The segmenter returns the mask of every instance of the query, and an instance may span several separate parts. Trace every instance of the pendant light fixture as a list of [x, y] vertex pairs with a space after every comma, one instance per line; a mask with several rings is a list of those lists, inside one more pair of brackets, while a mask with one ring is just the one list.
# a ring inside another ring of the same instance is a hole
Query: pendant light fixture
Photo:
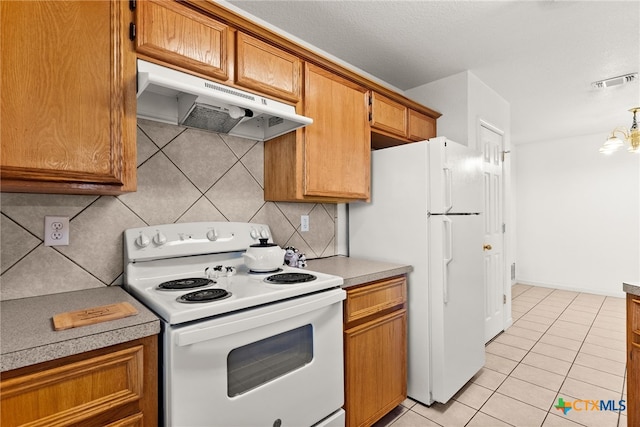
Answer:
[[[618, 150], [623, 147], [625, 142], [629, 143], [628, 151], [634, 153], [640, 153], [640, 129], [637, 123], [636, 114], [640, 111], [640, 107], [636, 107], [628, 110], [633, 113], [633, 119], [632, 124], [628, 131], [623, 127], [618, 127], [614, 129], [609, 137], [601, 147], [599, 151], [604, 154], [610, 154]], [[620, 139], [616, 134], [622, 135], [623, 139]]]

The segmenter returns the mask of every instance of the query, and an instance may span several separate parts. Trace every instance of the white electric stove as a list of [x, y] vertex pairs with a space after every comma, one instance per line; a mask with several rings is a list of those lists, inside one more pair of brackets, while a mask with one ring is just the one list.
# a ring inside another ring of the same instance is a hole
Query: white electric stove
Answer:
[[201, 222], [152, 226], [125, 230], [124, 236], [125, 288], [160, 317], [162, 325], [162, 375], [163, 387], [162, 418], [166, 426], [225, 426], [286, 425], [343, 426], [342, 302], [345, 297], [341, 277], [282, 265], [277, 271], [253, 273], [244, 265], [242, 254], [261, 237], [272, 241], [269, 226], [262, 224], [223, 222]]

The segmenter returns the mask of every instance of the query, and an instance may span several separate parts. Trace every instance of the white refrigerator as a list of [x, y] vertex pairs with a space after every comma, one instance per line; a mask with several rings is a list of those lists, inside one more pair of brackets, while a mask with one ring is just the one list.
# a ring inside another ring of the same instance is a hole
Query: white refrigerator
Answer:
[[440, 136], [426, 141], [377, 150], [372, 153], [372, 182], [370, 203], [349, 203], [349, 256], [413, 265], [413, 271], [408, 274], [408, 396], [428, 405], [435, 401], [445, 403], [481, 369], [485, 360], [484, 335], [483, 199], [482, 162], [480, 153]]

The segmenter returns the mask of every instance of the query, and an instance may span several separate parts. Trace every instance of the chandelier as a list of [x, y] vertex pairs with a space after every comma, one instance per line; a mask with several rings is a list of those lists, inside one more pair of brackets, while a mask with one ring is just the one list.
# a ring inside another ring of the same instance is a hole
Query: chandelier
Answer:
[[[628, 131], [623, 127], [618, 127], [614, 129], [608, 139], [604, 143], [599, 150], [602, 154], [610, 154], [618, 150], [624, 146], [625, 142], [629, 144], [628, 151], [634, 153], [640, 153], [640, 130], [637, 123], [636, 117], [636, 113], [640, 111], [640, 107], [636, 107], [628, 110], [633, 113], [633, 119], [632, 124]], [[620, 139], [617, 134], [621, 135], [624, 139]]]

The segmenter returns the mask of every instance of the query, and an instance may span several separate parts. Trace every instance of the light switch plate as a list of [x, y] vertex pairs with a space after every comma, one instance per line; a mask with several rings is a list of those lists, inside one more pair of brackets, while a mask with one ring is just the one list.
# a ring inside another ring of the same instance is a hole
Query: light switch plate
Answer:
[[69, 217], [45, 216], [44, 233], [44, 246], [60, 246], [69, 245]]

